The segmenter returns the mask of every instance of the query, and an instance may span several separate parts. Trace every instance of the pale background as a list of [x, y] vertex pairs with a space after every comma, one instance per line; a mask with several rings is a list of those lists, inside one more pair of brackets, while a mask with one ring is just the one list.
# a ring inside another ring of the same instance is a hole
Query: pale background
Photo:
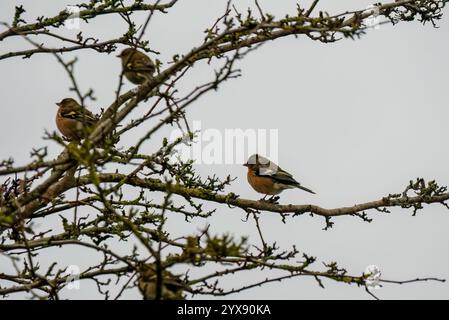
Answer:
[[[316, 191], [318, 195], [310, 195], [298, 190], [288, 190], [282, 194], [281, 203], [311, 203], [330, 208], [375, 200], [391, 193], [402, 192], [409, 180], [418, 177], [449, 184], [448, 116], [449, 48], [449, 20], [444, 16], [437, 29], [416, 22], [402, 23], [394, 27], [385, 24], [356, 41], [345, 39], [333, 44], [322, 44], [300, 36], [271, 41], [239, 63], [244, 77], [227, 82], [221, 89], [202, 98], [190, 109], [189, 120], [201, 120], [203, 129], [212, 128], [279, 129], [279, 163], [305, 185]], [[404, 280], [429, 276], [449, 279], [449, 211], [436, 204], [425, 208], [412, 218], [411, 210], [393, 209], [391, 214], [370, 213], [375, 220], [369, 224], [353, 217], [336, 217], [333, 229], [323, 232], [324, 220], [318, 217], [301, 216], [282, 224], [277, 214], [262, 213], [261, 222], [267, 240], [288, 248], [294, 243], [299, 250], [318, 257], [318, 261], [337, 261], [352, 274], [359, 275], [370, 264], [379, 265], [385, 279]], [[54, 143], [42, 140], [45, 130], [54, 131], [55, 102], [74, 94], [68, 91], [69, 81], [62, 68], [51, 55], [38, 54], [27, 60], [16, 58], [0, 61], [0, 83], [2, 103], [0, 109], [0, 159], [14, 157], [18, 164], [27, 163], [31, 147], [48, 145], [51, 155], [57, 155], [62, 149]], [[157, 58], [164, 62], [177, 53], [183, 53], [202, 42], [204, 30], [223, 12], [226, 1], [181, 1], [166, 15], [156, 14], [145, 37], [160, 54]], [[363, 289], [324, 279], [325, 291], [313, 279], [297, 278], [281, 283], [275, 283], [230, 296], [228, 298], [279, 299], [369, 299]], [[83, 90], [93, 87], [98, 100], [89, 106], [96, 112], [113, 100], [120, 66], [116, 56], [86, 51], [64, 54], [65, 60], [77, 55], [76, 74]], [[428, 282], [405, 285], [386, 285], [375, 293], [382, 299], [449, 299], [449, 283]], [[209, 221], [212, 231], [246, 235], [259, 245], [254, 223], [242, 221], [246, 215], [240, 210], [217, 205], [218, 213]], [[25, 18], [29, 21], [40, 15], [52, 16], [77, 1], [0, 1], [0, 21], [12, 22], [15, 5], [23, 4], [27, 11]], [[250, 199], [261, 198], [246, 183], [245, 168], [238, 165], [200, 165], [197, 171], [205, 176], [215, 174], [223, 177], [228, 174], [238, 178], [228, 190]], [[82, 30], [104, 39], [125, 33], [125, 25], [120, 17], [99, 17], [95, 22], [81, 25]], [[331, 13], [367, 7], [372, 2], [356, 0], [335, 1], [323, 0], [320, 6]], [[85, 266], [91, 261], [85, 249], [68, 248], [54, 252], [65, 262]], [[295, 1], [261, 1], [262, 7], [278, 17], [295, 11]], [[96, 298], [94, 284], [82, 282], [80, 290], [64, 291], [63, 297]], [[227, 281], [226, 287], [249, 283], [267, 276], [262, 272], [242, 274]], [[212, 75], [212, 70], [198, 63], [198, 70], [190, 77], [189, 89]], [[0, 54], [28, 46], [16, 36], [0, 43]], [[175, 235], [186, 230], [182, 217], [174, 217], [170, 228]], [[207, 223], [203, 220], [194, 220], [188, 230], [196, 230]], [[253, 1], [238, 1], [237, 6], [243, 13]], [[49, 253], [40, 263], [45, 266], [57, 256]], [[124, 298], [141, 298], [136, 290], [125, 293]], [[143, 21], [147, 14], [137, 14], [138, 21]]]

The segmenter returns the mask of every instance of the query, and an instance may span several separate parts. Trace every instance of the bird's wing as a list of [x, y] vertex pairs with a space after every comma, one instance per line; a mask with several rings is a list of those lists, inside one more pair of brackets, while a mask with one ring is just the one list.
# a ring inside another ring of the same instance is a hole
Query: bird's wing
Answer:
[[307, 188], [302, 186], [299, 182], [295, 180], [291, 174], [277, 166], [270, 166], [263, 168], [259, 168], [258, 173], [257, 175], [262, 176], [268, 176], [272, 178], [275, 182], [285, 185], [299, 188], [310, 193], [316, 194], [315, 193], [315, 192]]
[[271, 177], [278, 182], [281, 183], [289, 185], [298, 185], [299, 183], [294, 179], [292, 175], [279, 167], [277, 167], [277, 170], [275, 169], [272, 174], [270, 174]]
[[64, 112], [61, 113], [61, 116], [65, 118], [76, 120], [87, 123], [88, 124], [93, 124], [98, 120], [96, 116], [92, 114], [89, 110], [81, 108], [77, 110], [72, 110]]
[[127, 68], [130, 70], [138, 72], [146, 72], [153, 73], [155, 70], [155, 66], [151, 59], [148, 57], [144, 55], [137, 57], [127, 64]]
[[315, 194], [315, 192], [303, 186], [297, 181], [293, 178], [291, 174], [287, 172], [280, 168], [279, 168], [278, 172], [274, 175], [271, 177], [275, 180], [280, 183], [287, 185], [293, 186], [301, 189], [310, 193]]
[[257, 175], [264, 176], [271, 176], [275, 175], [278, 169], [276, 167], [272, 167], [268, 166], [269, 167], [259, 167], [258, 170]]
[[281, 182], [287, 184], [298, 184], [298, 182], [293, 178], [291, 174], [285, 171], [279, 167], [275, 165], [268, 165], [270, 166], [263, 167], [259, 167], [257, 171], [257, 175], [262, 176], [268, 176], [279, 182]]

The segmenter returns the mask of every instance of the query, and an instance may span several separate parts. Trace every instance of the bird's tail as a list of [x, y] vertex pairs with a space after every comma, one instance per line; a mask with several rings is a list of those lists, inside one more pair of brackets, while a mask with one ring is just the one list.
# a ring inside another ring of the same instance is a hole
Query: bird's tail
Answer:
[[296, 187], [310, 193], [315, 194], [315, 192], [307, 188], [302, 186], [299, 184], [298, 184], [294, 186], [296, 186]]

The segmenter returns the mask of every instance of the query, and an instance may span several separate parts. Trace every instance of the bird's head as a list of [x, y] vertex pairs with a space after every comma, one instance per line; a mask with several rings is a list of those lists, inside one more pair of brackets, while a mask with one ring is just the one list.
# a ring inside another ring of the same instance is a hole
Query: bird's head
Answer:
[[252, 170], [258, 170], [259, 168], [268, 167], [270, 164], [270, 160], [269, 160], [266, 158], [257, 154], [254, 154], [250, 156], [245, 164], [242, 164]]
[[127, 48], [123, 50], [122, 50], [120, 54], [116, 56], [122, 59], [129, 59], [131, 56], [137, 52], [137, 50], [133, 48]]
[[80, 107], [80, 106], [77, 101], [71, 98], [66, 98], [55, 104], [61, 108], [61, 110], [72, 110]]

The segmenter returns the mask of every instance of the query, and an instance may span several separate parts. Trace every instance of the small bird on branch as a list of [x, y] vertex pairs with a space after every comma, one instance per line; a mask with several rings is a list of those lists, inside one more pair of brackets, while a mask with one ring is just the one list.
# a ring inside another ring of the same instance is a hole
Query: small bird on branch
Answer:
[[122, 63], [123, 73], [128, 80], [134, 84], [140, 85], [152, 79], [153, 79], [153, 75], [156, 69], [154, 62], [145, 54], [133, 48], [127, 48], [122, 51], [117, 57], [121, 58]]
[[79, 104], [78, 102], [71, 98], [66, 98], [56, 104], [59, 108], [56, 115], [56, 124], [61, 133], [70, 141], [79, 141], [85, 137], [91, 127], [93, 127], [98, 120], [98, 117], [84, 107]]
[[310, 193], [315, 194], [313, 191], [303, 186], [297, 181], [296, 181], [291, 174], [282, 169], [276, 164], [264, 157], [257, 154], [250, 156], [248, 160], [244, 165], [248, 168], [247, 177], [249, 183], [254, 190], [265, 195], [264, 200], [267, 195], [276, 195], [287, 189], [298, 188]]
[[[145, 264], [138, 268], [138, 279], [137, 281], [138, 287], [143, 296], [144, 300], [155, 300], [157, 297], [157, 292], [158, 282], [156, 268], [156, 264]], [[179, 277], [174, 275], [168, 271], [164, 270], [161, 272], [160, 287], [160, 300], [183, 300], [184, 298], [183, 292], [189, 288]]]

